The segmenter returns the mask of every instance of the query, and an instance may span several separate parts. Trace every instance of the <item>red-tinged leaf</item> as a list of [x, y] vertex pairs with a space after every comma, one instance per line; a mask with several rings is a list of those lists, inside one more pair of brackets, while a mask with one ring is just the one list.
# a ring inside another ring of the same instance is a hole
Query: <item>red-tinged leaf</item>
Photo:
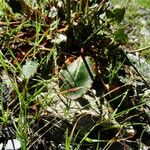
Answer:
[[[61, 69], [59, 74], [60, 78], [60, 91], [65, 97], [73, 99], [76, 99], [80, 97], [86, 92], [88, 91], [91, 86], [93, 82], [92, 78], [91, 77], [91, 73], [93, 77], [95, 77], [95, 73], [93, 67], [94, 69], [94, 64], [93, 60], [89, 57], [85, 57], [85, 60], [83, 61], [82, 57], [79, 57], [71, 63], [70, 62], [64, 67]], [[86, 65], [85, 63], [86, 60]]]

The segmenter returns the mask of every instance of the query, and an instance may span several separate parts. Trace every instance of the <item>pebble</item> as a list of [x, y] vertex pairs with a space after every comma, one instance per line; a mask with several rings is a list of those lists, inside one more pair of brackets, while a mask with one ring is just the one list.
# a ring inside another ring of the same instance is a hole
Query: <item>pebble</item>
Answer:
[[13, 140], [8, 140], [6, 146], [5, 145], [5, 150], [15, 150], [13, 149], [18, 150], [21, 148], [21, 144], [19, 140], [15, 139], [11, 139]]

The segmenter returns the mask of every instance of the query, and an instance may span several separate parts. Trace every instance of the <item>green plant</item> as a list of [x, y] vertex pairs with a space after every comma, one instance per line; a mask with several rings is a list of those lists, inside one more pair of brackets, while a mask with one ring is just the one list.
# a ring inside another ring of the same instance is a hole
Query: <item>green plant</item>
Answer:
[[[4, 1], [0, 1], [9, 11], [3, 8], [2, 22], [0, 22], [2, 29], [0, 33], [0, 44], [1, 48], [0, 57], [0, 74], [2, 74], [1, 81], [4, 85], [6, 75], [11, 83], [5, 87], [11, 87], [10, 99], [7, 104], [14, 100], [12, 105], [6, 105], [6, 109], [3, 109], [3, 100], [1, 99], [2, 124], [6, 125], [14, 119], [13, 126], [16, 129], [14, 137], [20, 138], [22, 149], [38, 148], [57, 149], [59, 144], [64, 144], [65, 149], [77, 149], [91, 147], [94, 149], [107, 149], [118, 144], [123, 149], [125, 144], [129, 147], [134, 148], [138, 145], [137, 140], [144, 142], [145, 135], [148, 136], [145, 126], [148, 121], [145, 110], [146, 105], [145, 101], [140, 102], [139, 98], [134, 101], [132, 98], [136, 98], [140, 95], [135, 95], [135, 88], [134, 84], [125, 81], [131, 79], [132, 66], [137, 71], [121, 47], [127, 44], [128, 39], [124, 16], [125, 16], [125, 7], [116, 7], [112, 9], [109, 2], [105, 1], [88, 1], [82, 0], [78, 1], [70, 0], [63, 1], [57, 0], [46, 0], [34, 2], [30, 1], [19, 1], [26, 8], [18, 7], [21, 10], [15, 10], [9, 0], [7, 5]], [[134, 129], [133, 135], [127, 131], [130, 126]], [[135, 147], [131, 145], [130, 143], [135, 143]], [[143, 116], [140, 119], [139, 115]], [[131, 141], [128, 142], [127, 138]]]

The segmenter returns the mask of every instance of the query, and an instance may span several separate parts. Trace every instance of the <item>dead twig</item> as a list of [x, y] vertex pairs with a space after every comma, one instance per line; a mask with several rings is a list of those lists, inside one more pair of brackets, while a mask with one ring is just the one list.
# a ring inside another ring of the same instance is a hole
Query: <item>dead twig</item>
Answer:
[[132, 53], [139, 52], [149, 49], [150, 49], [150, 46], [149, 46], [135, 50], [131, 51], [127, 51], [128, 53]]
[[11, 22], [7, 23], [9, 22], [4, 22], [0, 21], [0, 26], [5, 26], [10, 25], [15, 26], [20, 24], [22, 22], [20, 21]]

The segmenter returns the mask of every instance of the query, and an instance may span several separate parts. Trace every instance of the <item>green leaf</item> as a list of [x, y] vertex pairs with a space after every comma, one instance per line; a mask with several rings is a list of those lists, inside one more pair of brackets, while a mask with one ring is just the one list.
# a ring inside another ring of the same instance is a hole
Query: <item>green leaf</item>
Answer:
[[111, 11], [112, 10], [107, 10], [106, 13], [107, 18], [111, 19], [111, 20], [116, 22], [119, 23], [123, 20], [125, 12], [125, 8], [124, 7], [122, 8], [116, 8]]
[[27, 60], [25, 66], [24, 64], [22, 68], [24, 76], [28, 79], [36, 73], [38, 66], [39, 65], [38, 62], [29, 60]]
[[117, 8], [113, 10], [114, 17], [116, 22], [119, 23], [123, 20], [125, 12], [125, 8]]
[[122, 43], [127, 42], [128, 38], [128, 37], [124, 32], [122, 29], [119, 29], [114, 32], [114, 37], [115, 41], [120, 42]]
[[94, 63], [90, 57], [85, 57], [85, 60], [88, 66], [86, 66], [84, 61], [83, 61], [82, 57], [77, 57], [79, 58], [72, 63], [68, 65], [66, 65], [66, 67], [60, 71], [59, 76], [60, 74], [60, 91], [65, 97], [73, 99], [76, 99], [82, 96], [91, 86], [93, 82], [91, 78], [91, 74], [94, 78], [95, 76], [94, 67]]

